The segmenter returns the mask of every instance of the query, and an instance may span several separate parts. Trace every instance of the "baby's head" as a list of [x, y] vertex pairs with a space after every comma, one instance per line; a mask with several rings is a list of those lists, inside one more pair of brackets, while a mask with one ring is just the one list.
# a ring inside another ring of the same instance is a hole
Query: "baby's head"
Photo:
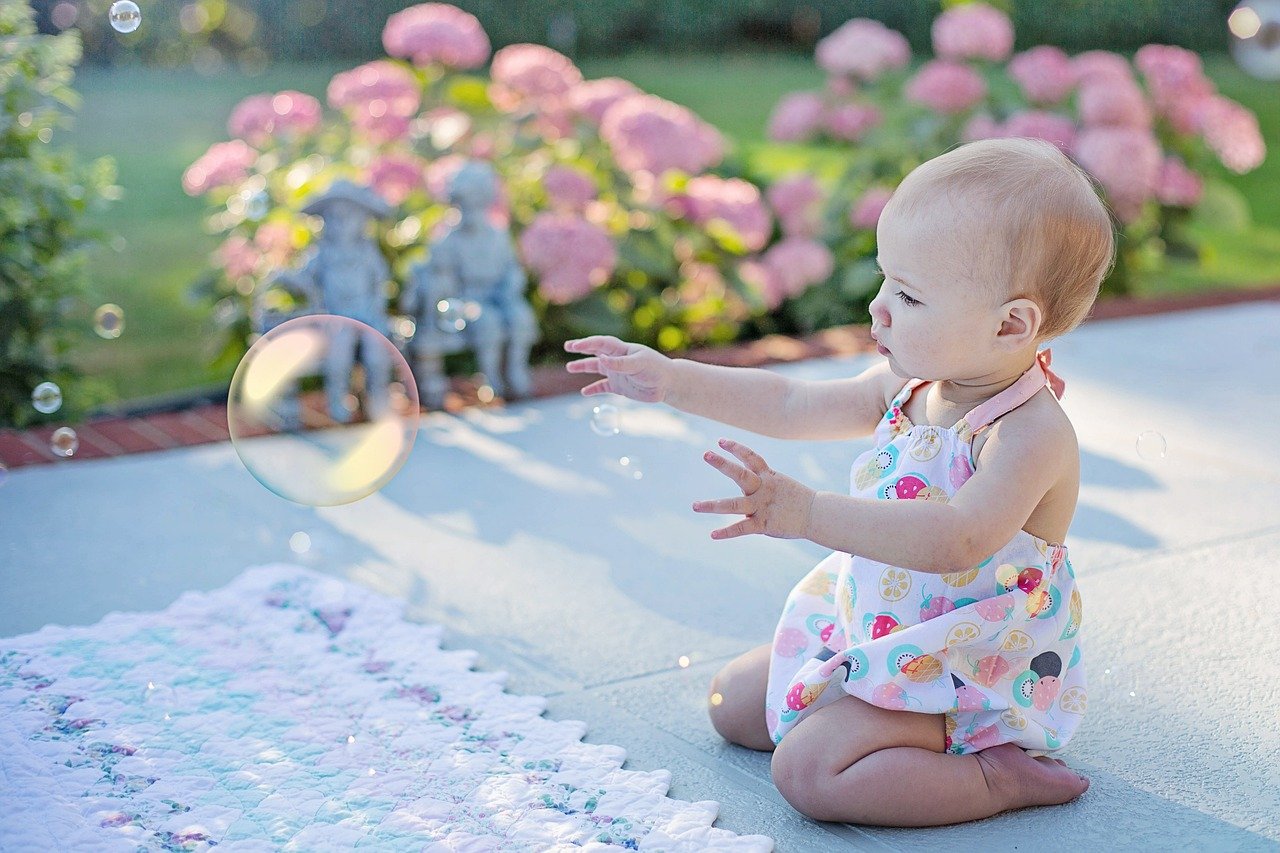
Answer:
[[1086, 317], [1116, 256], [1113, 221], [1091, 177], [1050, 142], [1027, 138], [996, 138], [964, 144], [920, 165], [903, 180], [882, 212], [877, 228], [878, 261], [886, 279], [870, 307], [874, 334], [891, 354], [890, 362], [898, 375], [939, 380], [981, 377], [1027, 361], [1041, 342], [1056, 338], [1076, 327]]

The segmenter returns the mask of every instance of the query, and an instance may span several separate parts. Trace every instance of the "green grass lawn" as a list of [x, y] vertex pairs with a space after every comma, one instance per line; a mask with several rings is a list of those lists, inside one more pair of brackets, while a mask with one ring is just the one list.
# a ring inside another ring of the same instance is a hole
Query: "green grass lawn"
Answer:
[[[85, 370], [110, 382], [119, 398], [127, 400], [227, 382], [229, 375], [209, 371], [212, 306], [187, 301], [186, 288], [207, 268], [207, 257], [219, 241], [204, 228], [204, 202], [182, 193], [181, 172], [212, 143], [226, 139], [226, 120], [234, 104], [249, 94], [293, 88], [322, 98], [331, 75], [354, 65], [348, 62], [329, 65], [279, 65], [253, 78], [233, 71], [211, 78], [187, 71], [139, 69], [81, 70], [74, 85], [84, 99], [72, 130], [59, 135], [86, 157], [109, 155], [116, 159], [124, 195], [103, 223], [126, 240], [122, 251], [103, 249], [92, 258], [92, 293], [86, 311], [103, 302], [115, 302], [126, 310], [126, 330], [119, 340], [105, 342], [87, 333], [74, 357]], [[805, 167], [838, 169], [840, 153], [806, 146], [769, 144], [764, 135], [768, 117], [779, 98], [791, 90], [821, 87], [824, 77], [809, 56], [756, 54], [725, 57], [634, 55], [581, 62], [586, 77], [621, 76], [646, 90], [687, 106], [716, 126], [761, 170], [774, 175]], [[1256, 225], [1243, 233], [1211, 234], [1217, 251], [1201, 267], [1177, 266], [1155, 279], [1141, 281], [1139, 292], [1150, 293], [1269, 283], [1280, 280], [1280, 150], [1280, 101], [1267, 85], [1246, 77], [1225, 57], [1209, 57], [1205, 65], [1222, 92], [1255, 110], [1272, 150], [1267, 162], [1247, 176], [1218, 173], [1246, 197]]]

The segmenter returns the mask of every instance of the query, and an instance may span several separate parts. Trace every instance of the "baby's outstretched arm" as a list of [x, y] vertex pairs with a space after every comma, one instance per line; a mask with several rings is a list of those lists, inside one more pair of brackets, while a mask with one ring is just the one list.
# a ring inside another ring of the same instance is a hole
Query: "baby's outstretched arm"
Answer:
[[671, 358], [645, 345], [625, 342], [611, 336], [591, 336], [564, 342], [566, 351], [596, 356], [568, 363], [565, 368], [570, 372], [598, 372], [606, 377], [583, 388], [584, 395], [609, 392], [645, 402], [664, 402], [678, 409], [767, 436], [781, 438], [796, 437], [795, 422], [790, 413], [795, 390], [800, 382], [763, 369], [727, 367]]

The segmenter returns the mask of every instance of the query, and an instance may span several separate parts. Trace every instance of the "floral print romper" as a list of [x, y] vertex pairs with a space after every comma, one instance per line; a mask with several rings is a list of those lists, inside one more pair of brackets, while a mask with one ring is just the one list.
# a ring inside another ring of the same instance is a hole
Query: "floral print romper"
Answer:
[[[945, 714], [946, 750], [959, 756], [1011, 741], [1037, 756], [1064, 749], [1082, 719], [1088, 699], [1080, 639], [1081, 601], [1065, 544], [1052, 544], [1021, 529], [1010, 542], [977, 565], [941, 575], [903, 569], [844, 552], [832, 552], [792, 589], [774, 634], [766, 697], [766, 724], [775, 745], [806, 715], [848, 694], [883, 708]], [[895, 398], [875, 432], [876, 446], [855, 459], [851, 472], [851, 494], [856, 497], [948, 501], [972, 474], [972, 436], [1049, 384], [1059, 399], [1066, 384], [1048, 368], [1051, 352], [1046, 349], [1016, 383], [972, 410], [951, 428], [911, 424], [901, 409], [924, 380], [910, 379]]]

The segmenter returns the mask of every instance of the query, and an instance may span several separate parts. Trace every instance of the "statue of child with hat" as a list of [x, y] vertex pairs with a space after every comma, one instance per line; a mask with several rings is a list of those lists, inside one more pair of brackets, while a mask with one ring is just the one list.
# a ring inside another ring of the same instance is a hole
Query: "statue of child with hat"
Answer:
[[[389, 329], [386, 283], [392, 279], [390, 269], [368, 227], [370, 222], [391, 215], [390, 206], [371, 189], [341, 178], [302, 207], [302, 213], [321, 216], [323, 228], [302, 268], [280, 271], [271, 280], [306, 298], [311, 312], [332, 314], [357, 320], [384, 337]], [[348, 323], [334, 328], [325, 358], [325, 388], [330, 416], [339, 423], [349, 422], [353, 414], [346, 403], [357, 346], [364, 371], [365, 415], [373, 421], [389, 408], [388, 387], [390, 364], [385, 345], [366, 331], [361, 333]]]

